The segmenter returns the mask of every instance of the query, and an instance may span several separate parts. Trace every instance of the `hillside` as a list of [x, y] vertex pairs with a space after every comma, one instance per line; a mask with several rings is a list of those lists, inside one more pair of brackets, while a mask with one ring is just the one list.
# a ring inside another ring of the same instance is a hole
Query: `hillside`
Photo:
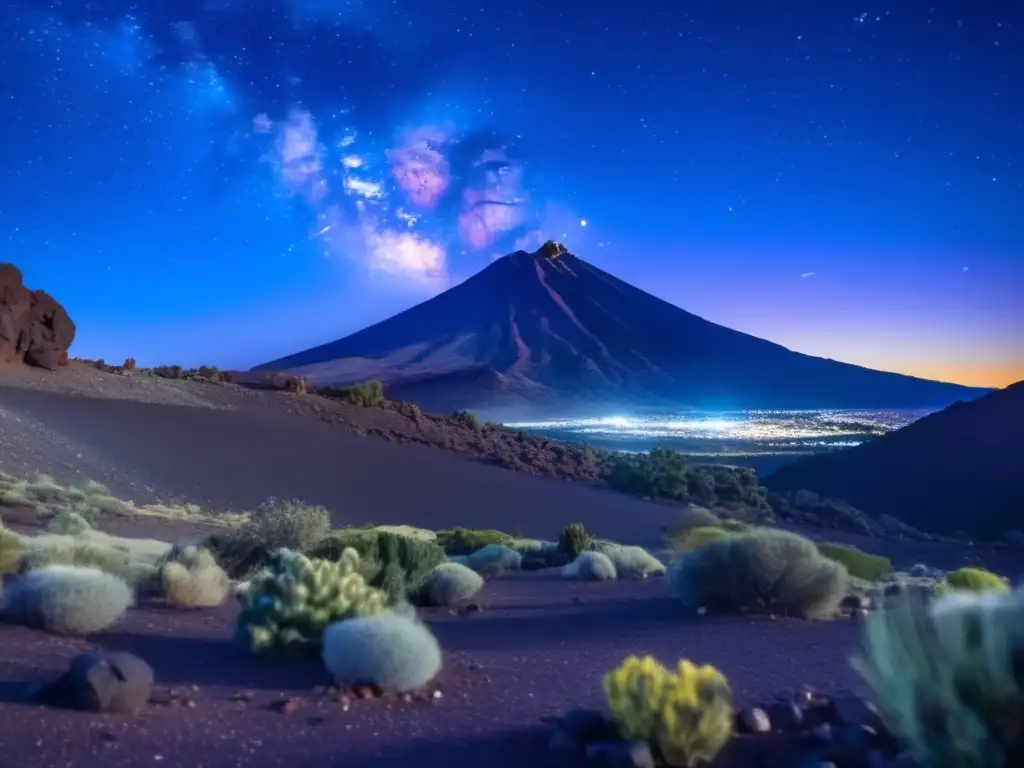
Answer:
[[779, 345], [707, 321], [632, 286], [553, 245], [534, 254], [520, 251], [498, 260], [463, 283], [400, 314], [340, 340], [257, 366], [254, 370], [288, 371], [306, 376], [314, 385], [343, 385], [371, 379], [381, 379], [391, 395], [437, 410], [526, 406], [561, 409], [585, 407], [812, 408], [941, 407], [958, 399], [971, 399], [989, 391], [881, 372], [793, 352]]
[[762, 481], [772, 490], [808, 489], [826, 497], [842, 498], [871, 514], [890, 514], [911, 525], [940, 533], [964, 532], [989, 538], [1001, 538], [1008, 529], [1024, 529], [1024, 475], [1019, 464], [1024, 452], [1024, 380], [970, 403], [958, 403], [880, 438], [843, 452], [812, 456], [785, 467]]

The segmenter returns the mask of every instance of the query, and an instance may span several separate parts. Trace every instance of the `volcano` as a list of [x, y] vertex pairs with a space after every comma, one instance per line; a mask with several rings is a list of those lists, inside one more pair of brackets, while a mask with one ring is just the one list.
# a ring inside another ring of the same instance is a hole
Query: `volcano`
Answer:
[[989, 390], [920, 379], [801, 354], [774, 343], [712, 323], [653, 296], [572, 255], [560, 246], [549, 242], [534, 254], [518, 251], [497, 260], [466, 281], [395, 316], [342, 339], [258, 366], [252, 370], [287, 372], [305, 376], [314, 386], [343, 386], [377, 378], [391, 397], [409, 400], [428, 410], [470, 409], [491, 413], [559, 414], [671, 408], [735, 409], [936, 408], [986, 394]]

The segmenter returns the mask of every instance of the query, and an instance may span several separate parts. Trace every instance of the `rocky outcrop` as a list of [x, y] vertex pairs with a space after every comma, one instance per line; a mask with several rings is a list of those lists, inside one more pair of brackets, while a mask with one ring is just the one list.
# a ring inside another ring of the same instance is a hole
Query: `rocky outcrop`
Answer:
[[22, 362], [51, 370], [68, 363], [68, 350], [75, 337], [76, 327], [62, 305], [44, 291], [26, 289], [21, 271], [12, 264], [0, 264], [0, 362]]

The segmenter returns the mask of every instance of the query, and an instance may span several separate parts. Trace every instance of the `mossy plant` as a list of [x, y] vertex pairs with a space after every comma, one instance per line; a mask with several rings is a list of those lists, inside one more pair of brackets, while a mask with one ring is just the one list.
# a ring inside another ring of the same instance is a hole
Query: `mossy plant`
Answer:
[[592, 538], [582, 523], [577, 522], [566, 525], [559, 536], [559, 548], [565, 555], [569, 559], [574, 560], [582, 553], [590, 548], [592, 543]]
[[869, 554], [855, 547], [829, 542], [818, 542], [816, 545], [820, 553], [827, 558], [843, 565], [851, 576], [867, 581], [877, 581], [893, 573], [893, 566], [889, 559], [881, 556]]
[[377, 615], [353, 618], [331, 624], [324, 633], [322, 656], [325, 665], [339, 685], [374, 685], [391, 691], [411, 691], [422, 687], [436, 676], [442, 665], [442, 656], [439, 644], [429, 629], [412, 615], [400, 615], [389, 611]]
[[734, 534], [720, 526], [699, 526], [678, 533], [670, 537], [670, 542], [674, 550], [678, 553], [684, 553], [705, 545], [713, 541], [728, 537]]
[[272, 555], [271, 564], [258, 573], [250, 582], [239, 586], [236, 594], [242, 608], [237, 625], [237, 637], [255, 654], [277, 652], [298, 655], [319, 651], [323, 633], [330, 623], [354, 616], [372, 615], [385, 610], [386, 601], [384, 593], [367, 585], [360, 573], [359, 554], [353, 549], [346, 549], [337, 562], [311, 559], [299, 553], [281, 548]]
[[484, 582], [481, 576], [467, 566], [454, 562], [446, 562], [440, 564], [433, 570], [420, 591], [418, 602], [435, 606], [448, 607], [467, 601], [482, 589]]
[[591, 581], [608, 581], [615, 580], [618, 575], [615, 565], [608, 555], [598, 551], [587, 551], [581, 553], [574, 561], [566, 565], [563, 569], [563, 577]]
[[437, 541], [449, 556], [469, 555], [489, 544], [506, 544], [512, 537], [501, 531], [490, 529], [468, 529], [460, 527], [453, 528], [437, 531]]
[[1021, 726], [1024, 707], [1020, 659], [1024, 658], [1024, 591], [1009, 592], [983, 592], [955, 591], [926, 605], [907, 601], [892, 609], [875, 614], [865, 623], [864, 654], [853, 663], [874, 691], [878, 708], [889, 729], [905, 743], [914, 762], [924, 768], [1009, 768], [1024, 765], [1024, 730]]
[[933, 586], [933, 594], [939, 596], [952, 592], [1006, 592], [1010, 589], [1008, 581], [1002, 577], [983, 568], [963, 567], [949, 574]]
[[122, 579], [94, 568], [55, 565], [27, 573], [14, 582], [7, 597], [7, 609], [11, 616], [27, 626], [59, 634], [84, 636], [107, 629], [121, 618], [133, 601], [132, 589]]
[[697, 666], [686, 660], [681, 661], [675, 672], [669, 671], [651, 657], [639, 658], [631, 655], [616, 669], [605, 676], [603, 682], [606, 700], [613, 719], [624, 739], [647, 741], [669, 766], [676, 768], [691, 768], [702, 761], [711, 761], [721, 750], [730, 738], [734, 716], [731, 690], [725, 677], [713, 666]]

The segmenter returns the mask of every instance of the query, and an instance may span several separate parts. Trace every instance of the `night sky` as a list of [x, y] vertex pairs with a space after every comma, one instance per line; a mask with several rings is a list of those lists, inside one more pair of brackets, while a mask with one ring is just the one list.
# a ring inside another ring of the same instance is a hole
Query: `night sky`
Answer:
[[1003, 0], [847, 1], [520, 0], [510, 3], [457, 0], [4, 0], [0, 15], [3, 174], [0, 178], [0, 259], [19, 264], [30, 287], [46, 289], [64, 303], [80, 328], [73, 355], [119, 361], [245, 367], [345, 335], [461, 281], [506, 252], [554, 237], [585, 260], [703, 317], [810, 354], [968, 384], [1004, 385], [1024, 377], [1024, 229], [1024, 4]]

